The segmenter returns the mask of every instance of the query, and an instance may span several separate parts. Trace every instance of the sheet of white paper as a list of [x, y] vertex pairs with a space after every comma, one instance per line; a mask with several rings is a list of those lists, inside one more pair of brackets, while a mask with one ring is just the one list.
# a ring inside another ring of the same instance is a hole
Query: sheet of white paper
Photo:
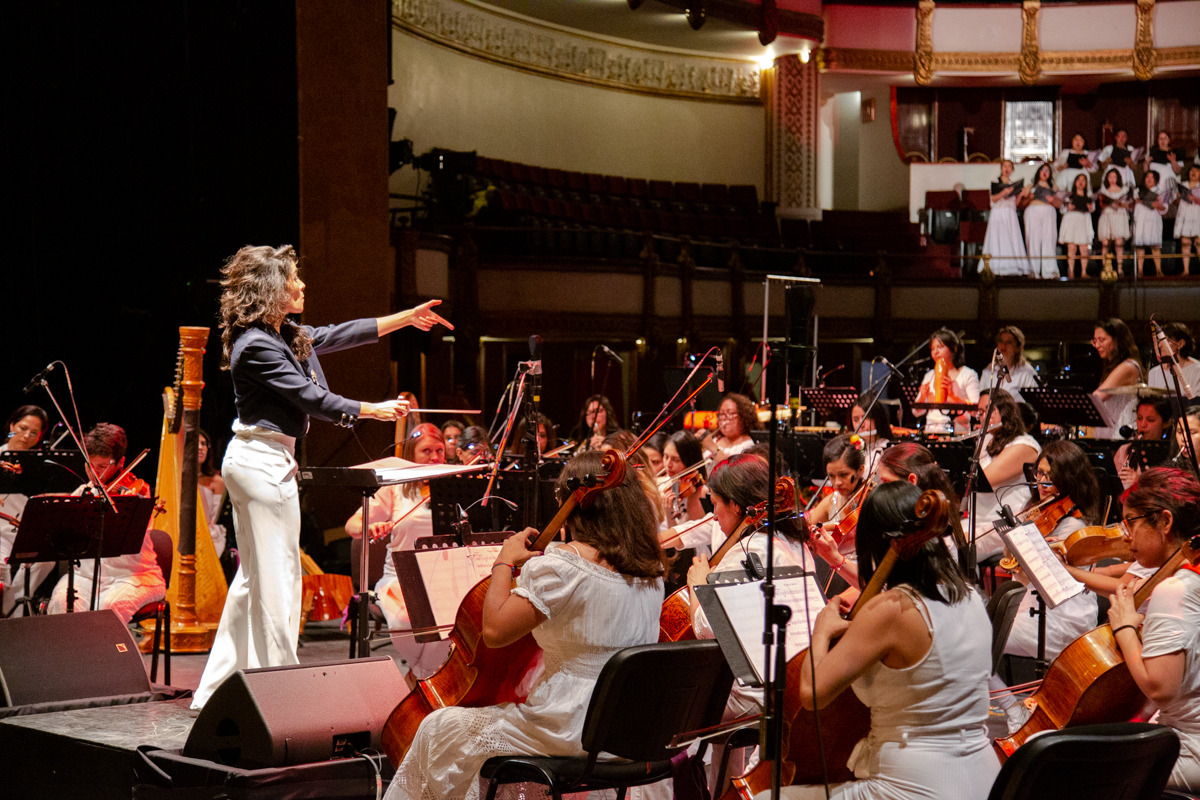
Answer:
[[[764, 673], [764, 600], [761, 581], [743, 583], [714, 585], [716, 592], [744, 651], [760, 681]], [[776, 602], [790, 607], [793, 612], [786, 628], [785, 654], [788, 661], [809, 646], [808, 632], [818, 613], [825, 605], [821, 589], [813, 575], [776, 580]], [[806, 590], [808, 615], [806, 616]]]
[[1026, 524], [1001, 534], [1003, 540], [1049, 608], [1054, 608], [1085, 590], [1085, 586], [1068, 573], [1061, 561], [1054, 555], [1045, 539], [1033, 524]]
[[499, 554], [500, 545], [481, 545], [475, 546], [416, 551], [416, 557], [436, 625], [453, 625], [459, 605], [470, 589], [491, 573], [491, 568]]

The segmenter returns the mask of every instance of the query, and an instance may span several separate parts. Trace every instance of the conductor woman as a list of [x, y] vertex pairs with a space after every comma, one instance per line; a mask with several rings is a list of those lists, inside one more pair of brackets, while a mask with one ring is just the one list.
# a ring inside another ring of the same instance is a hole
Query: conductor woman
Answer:
[[371, 342], [408, 325], [427, 331], [438, 323], [454, 328], [432, 309], [440, 299], [383, 317], [314, 328], [287, 318], [303, 312], [305, 286], [298, 275], [296, 251], [291, 247], [244, 246], [222, 268], [220, 316], [224, 368], [231, 370], [238, 416], [222, 467], [233, 509], [241, 563], [230, 586], [213, 647], [191, 707], [201, 709], [217, 686], [237, 669], [296, 664], [301, 605], [300, 524], [294, 444], [308, 431], [310, 416], [351, 428], [360, 418], [393, 421], [408, 414], [408, 401], [360, 402], [330, 392], [317, 356]]

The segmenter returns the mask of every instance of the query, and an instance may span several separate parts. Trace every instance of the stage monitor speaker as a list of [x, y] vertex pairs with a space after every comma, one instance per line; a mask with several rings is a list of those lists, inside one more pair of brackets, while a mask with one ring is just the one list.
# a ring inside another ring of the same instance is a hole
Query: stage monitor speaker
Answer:
[[98, 611], [0, 619], [0, 706], [10, 707], [70, 701], [99, 697], [134, 696], [150, 697], [151, 689], [145, 666], [128, 628], [111, 609]]
[[219, 685], [198, 715], [183, 749], [184, 756], [218, 762], [224, 765], [250, 769], [294, 765], [352, 756], [369, 748], [381, 749], [381, 733], [386, 719], [409, 691], [396, 664], [388, 656], [283, 667], [239, 670]]

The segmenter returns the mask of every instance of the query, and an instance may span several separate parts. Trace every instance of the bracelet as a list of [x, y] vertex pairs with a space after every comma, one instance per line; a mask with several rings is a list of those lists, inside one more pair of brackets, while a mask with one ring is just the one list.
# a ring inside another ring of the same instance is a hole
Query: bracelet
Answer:
[[1115, 635], [1122, 630], [1126, 629], [1130, 629], [1137, 630], [1137, 626], [1132, 624], [1126, 624], [1118, 627], [1111, 632]]
[[493, 570], [497, 567], [507, 567], [511, 571], [515, 572], [515, 568], [513, 564], [502, 562], [498, 562], [493, 564], [492, 568]]
[[840, 571], [844, 566], [848, 559], [844, 554], [841, 561], [838, 565], [833, 568], [835, 571]]

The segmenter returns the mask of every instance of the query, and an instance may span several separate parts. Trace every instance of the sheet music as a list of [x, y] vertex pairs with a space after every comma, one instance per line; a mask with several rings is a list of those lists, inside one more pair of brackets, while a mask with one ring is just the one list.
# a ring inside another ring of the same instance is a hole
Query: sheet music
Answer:
[[[715, 593], [727, 615], [741, 647], [753, 669], [760, 685], [764, 672], [764, 600], [761, 581], [712, 585]], [[809, 646], [809, 631], [818, 613], [826, 603], [819, 584], [813, 574], [775, 581], [776, 603], [789, 606], [793, 611], [786, 628], [785, 654], [788, 661]], [[805, 617], [805, 591], [810, 617]]]
[[491, 568], [499, 554], [501, 544], [414, 551], [436, 625], [453, 625], [460, 602], [478, 582], [491, 574]]
[[481, 471], [490, 467], [486, 464], [473, 465], [445, 464], [419, 464], [396, 457], [387, 457], [373, 461], [352, 466], [351, 469], [368, 469], [374, 471], [380, 481], [387, 483], [399, 483], [421, 481], [447, 476]]
[[1045, 602], [1048, 608], [1052, 609], [1084, 591], [1084, 585], [1068, 573], [1064, 565], [1052, 552], [1047, 542], [1034, 524], [1026, 524], [1000, 534], [1005, 543]]

